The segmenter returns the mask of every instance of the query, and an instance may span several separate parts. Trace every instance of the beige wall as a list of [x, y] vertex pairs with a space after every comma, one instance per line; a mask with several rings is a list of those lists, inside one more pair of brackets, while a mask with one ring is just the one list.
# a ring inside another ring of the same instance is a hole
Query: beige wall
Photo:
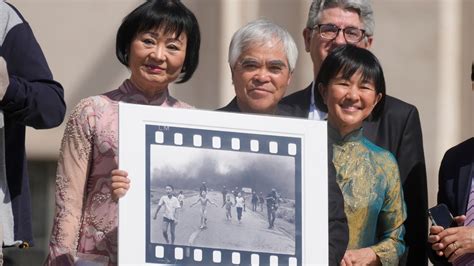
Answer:
[[[451, 146], [474, 135], [474, 96], [469, 78], [474, 54], [473, 18], [474, 0], [373, 0], [376, 22], [375, 40], [373, 50], [382, 62], [386, 76], [389, 94], [400, 98], [417, 106], [422, 120], [425, 153], [429, 178], [430, 206], [435, 203], [437, 170], [444, 151]], [[123, 16], [142, 1], [104, 0], [11, 0], [29, 21], [44, 51], [56, 79], [64, 85], [69, 112], [81, 98], [114, 89], [129, 75], [127, 70], [119, 64], [114, 55], [115, 34]], [[200, 23], [202, 34], [202, 44], [200, 65], [191, 81], [173, 88], [173, 95], [200, 108], [214, 109], [227, 103], [233, 94], [229, 70], [226, 62], [227, 48], [232, 33], [239, 27], [250, 20], [260, 17], [265, 17], [287, 28], [294, 37], [300, 50], [300, 56], [290, 91], [294, 91], [305, 87], [312, 79], [312, 64], [304, 49], [301, 34], [310, 0], [183, 0], [195, 13]], [[63, 129], [63, 127], [54, 130], [42, 131], [29, 130], [27, 146], [29, 157], [33, 159], [56, 158]]]

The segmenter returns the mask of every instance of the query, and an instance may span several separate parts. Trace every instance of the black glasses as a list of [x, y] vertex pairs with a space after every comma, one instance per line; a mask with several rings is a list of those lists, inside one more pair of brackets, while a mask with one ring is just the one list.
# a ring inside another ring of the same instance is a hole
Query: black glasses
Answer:
[[323, 38], [328, 40], [332, 40], [336, 38], [341, 30], [345, 39], [347, 43], [355, 44], [356, 43], [360, 42], [365, 36], [365, 30], [353, 27], [348, 27], [343, 29], [333, 24], [317, 24], [311, 29], [318, 31], [319, 35]]

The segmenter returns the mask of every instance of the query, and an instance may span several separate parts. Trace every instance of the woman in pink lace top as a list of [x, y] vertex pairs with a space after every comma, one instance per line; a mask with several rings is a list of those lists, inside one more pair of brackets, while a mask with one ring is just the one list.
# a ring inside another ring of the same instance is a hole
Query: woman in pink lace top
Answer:
[[118, 101], [131, 103], [186, 108], [190, 106], [170, 96], [168, 90], [168, 85], [175, 81], [181, 83], [190, 79], [197, 66], [200, 42], [199, 26], [193, 13], [177, 0], [159, 0], [145, 2], [125, 17], [117, 33], [116, 52], [119, 61], [130, 69], [131, 75], [118, 89], [106, 93], [81, 100], [70, 116], [62, 141], [56, 179], [56, 211], [46, 265], [73, 265], [78, 262], [91, 263], [95, 265], [117, 265], [117, 202], [111, 198], [111, 171], [118, 168]]

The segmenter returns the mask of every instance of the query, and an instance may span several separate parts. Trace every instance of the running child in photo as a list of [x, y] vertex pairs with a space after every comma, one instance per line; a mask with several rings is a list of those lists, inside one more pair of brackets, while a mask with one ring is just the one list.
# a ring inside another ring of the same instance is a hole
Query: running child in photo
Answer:
[[242, 213], [243, 208], [244, 210], [245, 204], [245, 200], [241, 193], [239, 192], [237, 195], [236, 199], [235, 197], [235, 203], [237, 214], [237, 216], [239, 224], [241, 223]]
[[166, 195], [162, 196], [159, 201], [157, 209], [154, 214], [153, 219], [156, 220], [158, 216], [158, 213], [163, 206], [164, 209], [162, 227], [162, 231], [165, 241], [169, 244], [170, 242], [168, 238], [168, 227], [170, 228], [171, 240], [171, 244], [174, 244], [175, 238], [175, 229], [178, 222], [177, 215], [177, 211], [180, 207], [179, 201], [173, 194], [174, 189], [172, 185], [165, 185]]
[[183, 192], [184, 191], [180, 191], [178, 196], [177, 198], [181, 207], [182, 208], [183, 208], [184, 202], [185, 195], [184, 197]]
[[230, 193], [226, 195], [226, 200], [223, 207], [225, 207], [226, 211], [226, 218], [227, 220], [231, 220], [232, 217], [231, 212], [231, 207], [235, 206], [234, 205], [232, 201]]
[[206, 227], [207, 223], [207, 205], [208, 203], [218, 207], [218, 205], [209, 199], [207, 197], [207, 191], [202, 189], [200, 197], [197, 199], [198, 200], [189, 206], [192, 207], [197, 204], [200, 203], [201, 205], [201, 222], [200, 229], [202, 229]]

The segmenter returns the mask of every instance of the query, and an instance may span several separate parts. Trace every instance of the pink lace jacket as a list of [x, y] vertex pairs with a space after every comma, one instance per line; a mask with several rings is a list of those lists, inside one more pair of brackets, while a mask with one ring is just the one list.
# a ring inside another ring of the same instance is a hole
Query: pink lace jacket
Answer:
[[118, 168], [118, 101], [140, 104], [165, 106], [183, 108], [191, 108], [190, 106], [171, 97], [167, 92], [154, 99], [147, 98], [127, 79], [118, 89], [98, 96], [91, 97], [81, 100], [70, 116], [63, 137], [58, 164], [56, 180], [56, 210], [46, 265], [72, 265], [79, 262], [93, 262], [99, 265], [117, 265], [117, 203], [111, 199], [110, 174], [111, 170]]

